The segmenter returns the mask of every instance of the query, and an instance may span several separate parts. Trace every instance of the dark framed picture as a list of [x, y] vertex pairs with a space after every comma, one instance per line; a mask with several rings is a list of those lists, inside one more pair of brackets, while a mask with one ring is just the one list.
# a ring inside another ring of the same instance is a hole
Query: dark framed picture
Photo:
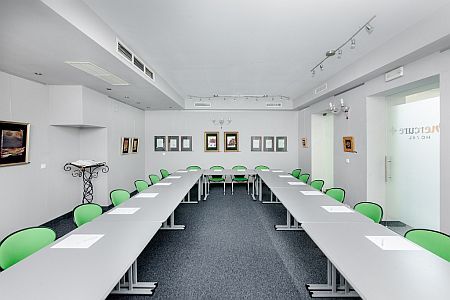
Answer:
[[166, 137], [164, 136], [154, 136], [154, 151], [166, 151]]
[[347, 137], [343, 137], [343, 142], [344, 152], [355, 152], [354, 138], [351, 136], [345, 136]]
[[227, 152], [235, 152], [239, 151], [239, 133], [237, 132], [224, 132], [224, 151]]
[[26, 123], [10, 122], [4, 121], [0, 121], [0, 166], [16, 165], [29, 163], [29, 144], [30, 124]]
[[180, 151], [179, 142], [179, 136], [168, 136], [168, 151]]
[[264, 142], [263, 146], [263, 150], [266, 152], [274, 152], [274, 137], [272, 136], [265, 136], [263, 140]]
[[287, 136], [277, 136], [276, 139], [276, 151], [279, 152], [287, 152]]
[[251, 151], [254, 152], [258, 152], [262, 151], [262, 137], [260, 136], [252, 136], [251, 139]]
[[219, 132], [205, 132], [204, 135], [204, 151], [207, 152], [218, 152], [220, 148], [219, 147]]
[[128, 137], [122, 137], [121, 150], [121, 154], [129, 154], [130, 148], [130, 138]]
[[180, 142], [181, 146], [181, 151], [192, 151], [192, 136], [181, 136]]
[[132, 141], [131, 146], [132, 144], [131, 148], [131, 152], [134, 153], [138, 153], [139, 139], [140, 138], [133, 138]]

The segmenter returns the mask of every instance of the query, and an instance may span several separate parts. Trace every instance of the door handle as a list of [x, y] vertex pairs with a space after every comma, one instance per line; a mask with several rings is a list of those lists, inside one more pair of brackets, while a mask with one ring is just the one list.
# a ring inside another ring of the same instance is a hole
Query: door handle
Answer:
[[[391, 159], [388, 158], [388, 156], [385, 156], [385, 182], [387, 183], [389, 179], [393, 178], [390, 175], [390, 163], [392, 162]], [[389, 167], [389, 172], [388, 170]]]

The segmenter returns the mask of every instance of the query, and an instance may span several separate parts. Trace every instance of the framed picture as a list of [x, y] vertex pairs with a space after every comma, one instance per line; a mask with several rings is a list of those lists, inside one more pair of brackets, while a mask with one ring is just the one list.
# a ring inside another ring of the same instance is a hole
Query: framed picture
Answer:
[[354, 140], [352, 136], [345, 136], [347, 137], [343, 137], [343, 142], [344, 152], [355, 152], [354, 147]]
[[279, 152], [287, 152], [287, 136], [284, 136], [280, 137], [276, 137], [276, 151]]
[[204, 151], [207, 152], [211, 152], [215, 151], [218, 152], [219, 150], [219, 132], [205, 132], [204, 135]]
[[251, 151], [254, 152], [258, 152], [262, 151], [262, 137], [260, 136], [252, 136], [251, 139]]
[[181, 151], [192, 151], [192, 136], [181, 136]]
[[224, 132], [224, 151], [229, 152], [235, 152], [239, 151], [239, 133], [237, 132]]
[[8, 122], [4, 121], [0, 121], [0, 166], [6, 166], [11, 165], [24, 164], [29, 163], [29, 144], [30, 124], [26, 123]]
[[168, 151], [180, 151], [179, 142], [179, 136], [168, 136]]
[[303, 147], [304, 148], [308, 148], [307, 138], [303, 138], [301, 139], [301, 143]]
[[128, 137], [122, 137], [122, 141], [121, 146], [122, 144], [121, 150], [121, 154], [128, 154], [130, 150], [130, 138]]
[[154, 151], [166, 151], [166, 137], [164, 136], [154, 136]]
[[131, 146], [132, 144], [131, 149], [131, 153], [138, 153], [139, 139], [140, 138], [133, 138], [132, 141]]
[[265, 152], [274, 152], [274, 137], [272, 136], [265, 136], [264, 138], [264, 142], [263, 149]]

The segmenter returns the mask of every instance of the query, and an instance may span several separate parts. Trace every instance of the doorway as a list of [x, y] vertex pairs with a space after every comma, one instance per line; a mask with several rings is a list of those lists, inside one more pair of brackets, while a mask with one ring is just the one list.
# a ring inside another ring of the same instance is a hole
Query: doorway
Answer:
[[332, 114], [322, 113], [324, 114], [312, 114], [311, 117], [311, 180], [317, 179], [321, 179], [325, 181], [324, 189], [333, 187], [334, 181], [333, 167], [334, 123], [334, 118]]

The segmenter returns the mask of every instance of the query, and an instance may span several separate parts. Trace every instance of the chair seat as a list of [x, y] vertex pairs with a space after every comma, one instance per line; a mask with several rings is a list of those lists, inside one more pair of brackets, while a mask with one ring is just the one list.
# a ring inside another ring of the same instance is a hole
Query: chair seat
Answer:
[[210, 177], [209, 180], [209, 181], [216, 182], [222, 182], [226, 180], [223, 178]]
[[248, 181], [248, 178], [242, 177], [233, 177], [232, 180], [238, 182], [244, 182]]

